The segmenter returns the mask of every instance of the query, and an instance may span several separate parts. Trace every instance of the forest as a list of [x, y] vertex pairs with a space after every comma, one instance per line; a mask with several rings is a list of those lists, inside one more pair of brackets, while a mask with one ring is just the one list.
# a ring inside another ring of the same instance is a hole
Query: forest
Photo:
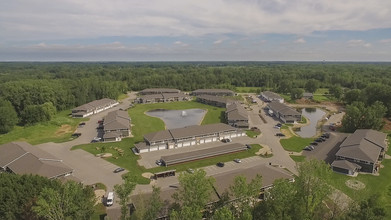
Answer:
[[331, 95], [347, 104], [361, 103], [368, 108], [375, 103], [383, 105], [386, 116], [391, 116], [391, 63], [322, 63], [300, 62], [160, 62], [152, 63], [148, 62], [122, 63], [50, 63], [2, 62], [0, 68], [0, 133], [7, 133], [16, 125], [23, 126], [49, 120], [59, 111], [70, 109], [96, 99], [105, 97], [114, 99], [128, 91], [135, 91], [153, 87], [177, 88], [184, 91], [190, 91], [201, 88], [226, 88], [234, 90], [238, 87], [252, 87], [263, 90], [271, 90], [281, 93], [290, 95], [294, 98], [299, 98], [304, 91], [312, 92], [319, 88], [328, 88]]

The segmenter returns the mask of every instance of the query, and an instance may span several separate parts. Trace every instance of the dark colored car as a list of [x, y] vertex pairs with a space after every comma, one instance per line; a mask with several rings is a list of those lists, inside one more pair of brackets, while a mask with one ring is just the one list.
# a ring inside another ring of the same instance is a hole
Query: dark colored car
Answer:
[[276, 136], [280, 137], [284, 137], [286, 136], [282, 133], [276, 133]]
[[330, 133], [324, 133], [324, 135], [323, 133], [321, 137], [325, 138], [329, 138], [330, 137]]
[[317, 146], [319, 144], [317, 142], [314, 142], [310, 143], [310, 145]]
[[75, 137], [80, 137], [81, 135], [81, 133], [74, 133], [70, 136]]
[[218, 162], [216, 165], [219, 167], [224, 167], [225, 164], [222, 162]]
[[125, 169], [120, 167], [118, 169], [117, 167], [114, 171], [114, 173], [118, 173], [124, 171]]
[[246, 144], [247, 149], [251, 149], [251, 146], [248, 144]]

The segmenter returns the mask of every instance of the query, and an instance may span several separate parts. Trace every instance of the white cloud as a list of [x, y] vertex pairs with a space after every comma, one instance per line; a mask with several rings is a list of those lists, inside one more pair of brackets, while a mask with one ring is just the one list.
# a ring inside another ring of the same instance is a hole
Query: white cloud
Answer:
[[190, 45], [188, 44], [187, 44], [181, 41], [177, 41], [172, 44], [183, 47], [187, 47]]
[[207, 0], [169, 0], [165, 1], [155, 0], [146, 1], [126, 0], [107, 1], [103, 0], [69, 0], [55, 1], [37, 0], [33, 1], [25, 0], [14, 0], [12, 1], [0, 1], [0, 27], [2, 31], [0, 42], [18, 40], [45, 40], [91, 38], [106, 36], [203, 36], [213, 34], [234, 34], [249, 35], [271, 33], [276, 33], [305, 35], [317, 30], [321, 31], [334, 30], [366, 30], [380, 28], [391, 28], [391, 22], [390, 16], [391, 0], [379, 0], [374, 4], [370, 4], [365, 0], [325, 1], [293, 0], [261, 0], [257, 1]]
[[352, 39], [354, 40], [350, 40], [346, 43], [348, 43], [348, 46], [353, 47], [364, 47], [368, 48], [372, 46], [371, 44], [366, 42], [363, 40], [358, 40]]
[[391, 43], [391, 38], [389, 39], [384, 39], [380, 40], [380, 43]]
[[221, 44], [224, 40], [223, 39], [219, 39], [219, 40], [214, 41], [213, 44], [216, 45]]
[[299, 38], [293, 42], [296, 42], [294, 43], [303, 44], [307, 42], [302, 38]]

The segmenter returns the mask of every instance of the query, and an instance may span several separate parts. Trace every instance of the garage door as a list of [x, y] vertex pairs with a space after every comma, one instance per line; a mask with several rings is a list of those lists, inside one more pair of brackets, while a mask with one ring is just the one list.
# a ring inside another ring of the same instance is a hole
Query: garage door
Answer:
[[179, 143], [177, 143], [177, 147], [182, 147], [183, 145], [183, 143], [181, 142]]
[[213, 141], [218, 141], [218, 138], [216, 137], [217, 138], [213, 138]]
[[206, 140], [205, 138], [205, 143], [207, 143], [212, 142], [212, 138], [207, 138]]
[[204, 139], [200, 139], [200, 144], [206, 143], [205, 142], [205, 140]]
[[150, 147], [150, 151], [157, 151], [158, 149], [157, 145], [156, 147]]
[[149, 151], [149, 149], [142, 149], [138, 152], [143, 153], [144, 153]]
[[231, 134], [231, 137], [237, 137], [237, 134]]
[[160, 150], [166, 149], [166, 145], [160, 145], [159, 147], [159, 151]]
[[190, 146], [190, 142], [184, 142], [183, 144], [184, 148], [186, 146]]
[[191, 145], [196, 145], [196, 141], [191, 141]]

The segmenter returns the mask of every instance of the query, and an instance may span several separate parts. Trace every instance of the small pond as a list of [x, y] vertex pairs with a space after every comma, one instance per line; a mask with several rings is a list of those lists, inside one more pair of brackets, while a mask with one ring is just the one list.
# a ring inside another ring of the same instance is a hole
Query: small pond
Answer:
[[165, 124], [167, 129], [180, 128], [181, 128], [192, 125], [199, 125], [204, 117], [205, 113], [206, 115], [206, 110], [200, 109], [195, 109], [177, 110], [155, 109], [157, 110], [152, 110], [145, 113], [150, 116], [157, 117], [163, 120]]
[[321, 120], [326, 113], [322, 110], [317, 108], [305, 108], [303, 109], [302, 110], [302, 115], [307, 118], [310, 122], [309, 124], [303, 127], [301, 127], [300, 131], [295, 132], [301, 137], [306, 138], [312, 137], [316, 135], [316, 127], [319, 120]]

